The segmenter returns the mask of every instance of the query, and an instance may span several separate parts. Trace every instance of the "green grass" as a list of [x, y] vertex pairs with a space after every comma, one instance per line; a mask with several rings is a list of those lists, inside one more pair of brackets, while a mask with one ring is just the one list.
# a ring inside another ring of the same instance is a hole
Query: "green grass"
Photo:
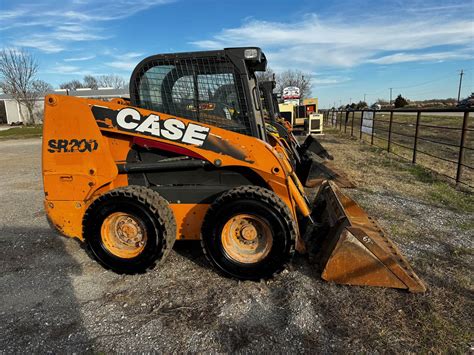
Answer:
[[7, 130], [0, 131], [0, 140], [3, 139], [18, 139], [23, 138], [40, 137], [42, 134], [43, 125], [36, 125], [34, 126], [24, 126], [14, 127]]
[[414, 165], [410, 166], [406, 166], [408, 167], [406, 168], [410, 174], [411, 174], [418, 180], [425, 183], [432, 183], [438, 180], [433, 173], [419, 165]]
[[457, 210], [463, 212], [474, 213], [474, 195], [469, 193], [458, 191], [448, 184], [444, 182], [438, 181], [433, 184], [433, 188], [428, 192], [428, 197], [431, 201], [444, 206], [453, 210]]

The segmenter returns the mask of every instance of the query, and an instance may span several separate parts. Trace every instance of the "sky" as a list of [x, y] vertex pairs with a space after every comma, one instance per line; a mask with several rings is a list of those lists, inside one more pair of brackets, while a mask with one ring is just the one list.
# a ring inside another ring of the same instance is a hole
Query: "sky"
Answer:
[[57, 88], [60, 83], [74, 79], [80, 79], [87, 74], [97, 75], [112, 74], [121, 75], [128, 81], [133, 68], [142, 59], [152, 54], [215, 49], [236, 46], [257, 46], [262, 48], [267, 57], [269, 66], [277, 73], [287, 69], [302, 70], [312, 77], [312, 96], [319, 98], [321, 107], [357, 102], [365, 98], [370, 104], [380, 98], [389, 100], [389, 87], [393, 87], [393, 99], [398, 93], [410, 99], [421, 99], [457, 97], [460, 70], [464, 69], [462, 97], [468, 96], [474, 89], [474, 0], [455, 1], [413, 0], [376, 1], [346, 0], [257, 1], [203, 0], [0, 0], [0, 48], [20, 48], [30, 51], [40, 63], [38, 78], [47, 81]]

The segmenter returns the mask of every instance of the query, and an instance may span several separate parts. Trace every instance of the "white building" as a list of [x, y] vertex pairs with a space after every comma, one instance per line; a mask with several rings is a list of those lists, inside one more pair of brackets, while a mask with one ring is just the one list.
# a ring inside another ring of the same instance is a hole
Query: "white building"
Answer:
[[[87, 88], [82, 88], [80, 89], [72, 90], [62, 89], [53, 91], [47, 94], [59, 94], [87, 98], [109, 100], [113, 98], [129, 98], [129, 89], [100, 88], [96, 90]], [[5, 123], [10, 124], [23, 122], [23, 117], [29, 118], [29, 114], [25, 105], [19, 105], [10, 95], [4, 94], [0, 94], [0, 105], [4, 104], [5, 110], [5, 118], [0, 117], [0, 123]], [[44, 104], [44, 97], [39, 97], [36, 101], [33, 111], [34, 121], [36, 123], [42, 123]]]

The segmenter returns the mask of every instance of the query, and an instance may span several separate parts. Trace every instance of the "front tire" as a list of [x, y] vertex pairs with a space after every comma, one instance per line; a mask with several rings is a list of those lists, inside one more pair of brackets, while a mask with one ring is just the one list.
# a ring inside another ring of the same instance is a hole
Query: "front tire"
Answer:
[[87, 210], [83, 219], [83, 234], [87, 248], [95, 259], [103, 266], [119, 273], [131, 274], [144, 272], [165, 260], [172, 248], [176, 239], [176, 225], [173, 213], [170, 208], [167, 201], [156, 192], [148, 188], [137, 186], [129, 186], [116, 189], [106, 193], [95, 200]]
[[294, 254], [294, 245], [296, 237], [296, 225], [286, 204], [273, 192], [262, 187], [254, 186], [242, 186], [230, 190], [219, 197], [210, 207], [203, 222], [202, 233], [202, 247], [205, 254], [210, 263], [227, 276], [248, 280], [256, 280], [270, 278], [277, 272], [281, 271]]

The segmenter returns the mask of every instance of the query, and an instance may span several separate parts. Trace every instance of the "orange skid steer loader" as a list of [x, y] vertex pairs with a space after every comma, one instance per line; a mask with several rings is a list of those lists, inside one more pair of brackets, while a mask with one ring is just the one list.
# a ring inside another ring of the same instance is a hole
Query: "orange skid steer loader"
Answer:
[[226, 275], [241, 279], [256, 280], [269, 277], [283, 269], [296, 250], [301, 253], [316, 249], [322, 263], [322, 277], [327, 280], [348, 284], [395, 287], [417, 292], [424, 291], [425, 287], [396, 248], [365, 213], [332, 183], [323, 183], [315, 202], [309, 201], [283, 147], [269, 145], [255, 71], [266, 70], [266, 57], [258, 47], [199, 52], [157, 55], [145, 59], [135, 68], [130, 81], [130, 100], [116, 99], [110, 102], [57, 95], [46, 96], [42, 155], [45, 202], [48, 220], [65, 235], [81, 239], [98, 263], [119, 273], [136, 273], [143, 272], [164, 261], [176, 239], [201, 240], [202, 249], [210, 263]]
[[[276, 85], [275, 81], [263, 81], [259, 83], [266, 122], [267, 131], [271, 142], [273, 137], [286, 147], [290, 160], [302, 185], [308, 187], [314, 187], [318, 186], [325, 180], [333, 180], [339, 187], [351, 188], [355, 187], [354, 183], [343, 173], [339, 171], [334, 167], [331, 167], [328, 161], [333, 160], [333, 156], [323, 147], [319, 141], [310, 134], [307, 135], [303, 144], [299, 144], [295, 136], [293, 135], [291, 123], [284, 120], [281, 116], [276, 96], [273, 92]], [[314, 154], [312, 158], [310, 152]]]

